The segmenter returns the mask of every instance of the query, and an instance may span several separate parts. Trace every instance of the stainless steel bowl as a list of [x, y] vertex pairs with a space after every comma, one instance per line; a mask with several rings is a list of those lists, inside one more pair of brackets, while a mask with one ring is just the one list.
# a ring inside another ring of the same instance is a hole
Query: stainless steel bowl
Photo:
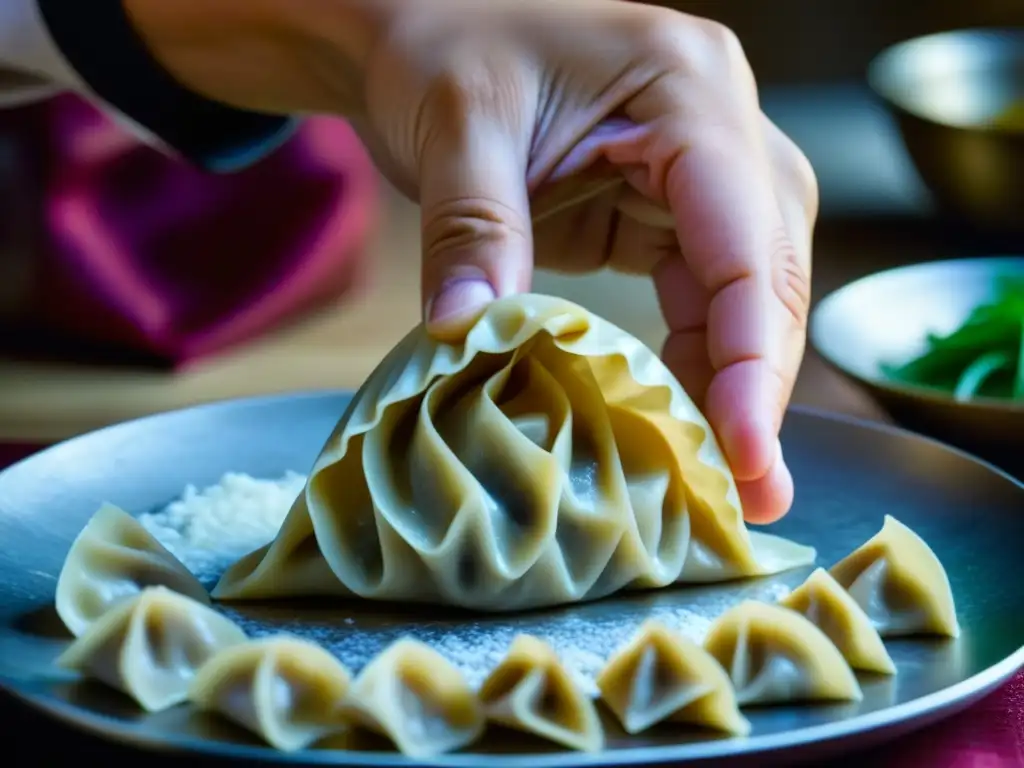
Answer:
[[931, 35], [906, 41], [886, 49], [870, 63], [867, 80], [872, 90], [894, 113], [909, 155], [941, 211], [981, 231], [1024, 236], [1024, 119], [1011, 126], [999, 121], [1012, 106], [1024, 107], [1024, 28], [964, 30]]
[[812, 312], [809, 335], [812, 346], [828, 364], [867, 391], [898, 424], [965, 449], [1018, 473], [1024, 466], [1024, 403], [982, 398], [960, 402], [944, 392], [892, 381], [883, 374], [884, 364], [901, 364], [924, 351], [927, 333], [947, 334], [960, 326], [974, 308], [994, 298], [1001, 278], [1008, 274], [1024, 275], [1024, 257], [1007, 256], [921, 263], [876, 273], [851, 283], [824, 298]]

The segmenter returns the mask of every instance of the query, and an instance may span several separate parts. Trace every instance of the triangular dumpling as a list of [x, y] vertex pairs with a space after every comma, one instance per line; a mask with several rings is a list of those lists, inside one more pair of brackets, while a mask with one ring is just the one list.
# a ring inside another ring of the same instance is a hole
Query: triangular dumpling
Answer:
[[441, 655], [423, 643], [410, 639], [400, 639], [373, 658], [355, 679], [340, 713], [353, 723], [390, 738], [402, 754], [420, 759], [460, 749], [475, 741], [484, 731], [485, 719], [478, 699], [459, 671]]
[[203, 603], [210, 602], [206, 590], [190, 572], [131, 515], [111, 504], [103, 504], [71, 545], [58, 579], [55, 600], [56, 611], [70, 632], [77, 637], [116, 604], [150, 586], [162, 586]]
[[896, 668], [879, 634], [865, 612], [831, 575], [825, 570], [819, 567], [808, 577], [804, 583], [779, 602], [782, 606], [801, 613], [822, 630], [835, 644], [852, 668], [883, 674], [895, 674]]
[[540, 639], [526, 635], [519, 635], [514, 640], [505, 658], [490, 674], [481, 686], [479, 695], [488, 719], [502, 725], [536, 735], [571, 749], [592, 752], [600, 750], [604, 742], [603, 729], [594, 703], [575, 683], [560, 662], [554, 650]]
[[347, 726], [338, 710], [348, 692], [351, 680], [346, 668], [327, 651], [310, 642], [290, 637], [272, 637], [251, 641], [222, 650], [199, 669], [189, 691], [189, 699], [199, 708], [217, 713], [256, 734], [278, 750], [291, 751], [303, 749], [325, 737], [345, 730]]
[[778, 704], [817, 700], [861, 700], [862, 693], [854, 673], [832, 641], [817, 627], [801, 614], [784, 607], [752, 601], [745, 601], [718, 617], [710, 629], [704, 645], [709, 652], [729, 673], [740, 705]]
[[948, 575], [933, 551], [915, 532], [887, 514], [883, 526], [878, 533], [830, 569], [830, 573], [862, 608], [882, 637], [923, 634], [958, 637], [960, 630]]
[[228, 619], [209, 607], [162, 587], [149, 587], [135, 596], [119, 603], [101, 617], [58, 658], [57, 665], [81, 672], [129, 695], [144, 709], [151, 712], [163, 710], [186, 700], [191, 683], [198, 668], [222, 649], [246, 642], [245, 633]]
[[642, 625], [636, 635], [609, 660], [596, 680], [603, 700], [629, 734], [639, 733], [663, 721], [686, 723], [739, 735], [747, 735], [751, 725], [740, 713], [732, 683], [720, 664], [703, 648], [657, 622], [650, 619]]

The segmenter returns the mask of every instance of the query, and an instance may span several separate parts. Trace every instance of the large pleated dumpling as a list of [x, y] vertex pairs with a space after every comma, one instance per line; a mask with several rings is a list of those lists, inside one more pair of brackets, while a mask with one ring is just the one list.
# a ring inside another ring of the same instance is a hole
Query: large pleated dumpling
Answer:
[[569, 301], [528, 293], [492, 302], [461, 343], [441, 343], [418, 327], [390, 353], [355, 396], [314, 465], [307, 484], [274, 541], [228, 569], [213, 594], [220, 599], [253, 599], [331, 593], [383, 600], [428, 602], [489, 611], [511, 611], [599, 598], [625, 588], [655, 588], [678, 582], [711, 582], [763, 575], [814, 562], [814, 549], [745, 528], [736, 484], [709, 424], [656, 354], [630, 335]]

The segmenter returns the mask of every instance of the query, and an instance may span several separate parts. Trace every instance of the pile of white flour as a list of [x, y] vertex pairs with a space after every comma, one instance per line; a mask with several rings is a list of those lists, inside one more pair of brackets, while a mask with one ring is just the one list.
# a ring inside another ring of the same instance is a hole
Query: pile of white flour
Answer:
[[226, 473], [218, 484], [201, 490], [191, 485], [186, 488], [181, 497], [159, 512], [141, 515], [139, 519], [143, 526], [204, 582], [217, 576], [240, 557], [270, 542], [278, 532], [292, 504], [305, 485], [306, 477], [293, 471], [276, 480], [258, 479], [242, 473]]

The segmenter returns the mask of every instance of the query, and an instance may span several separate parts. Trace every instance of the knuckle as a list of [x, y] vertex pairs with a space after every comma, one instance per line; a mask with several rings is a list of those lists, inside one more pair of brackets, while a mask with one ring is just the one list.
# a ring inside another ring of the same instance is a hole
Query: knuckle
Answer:
[[438, 73], [432, 78], [427, 93], [427, 98], [432, 118], [441, 119], [446, 123], [455, 121], [469, 112], [476, 101], [479, 84], [471, 79], [461, 75], [457, 69], [451, 68]]
[[696, 28], [699, 32], [709, 49], [716, 52], [718, 56], [730, 62], [746, 62], [746, 56], [740, 38], [731, 28], [719, 22], [709, 19], [701, 19]]
[[756, 102], [756, 85], [754, 75], [739, 37], [731, 28], [719, 22], [664, 9], [658, 9], [664, 13], [649, 14], [644, 25], [641, 43], [657, 66], [664, 71], [676, 73], [725, 86], [718, 89], [719, 95], [726, 98], [736, 94], [753, 96]]
[[425, 259], [431, 260], [465, 248], [492, 245], [500, 246], [512, 242], [530, 240], [530, 231], [526, 222], [521, 221], [519, 216], [506, 206], [496, 201], [483, 198], [457, 198], [441, 202], [422, 211], [423, 225], [422, 233]]
[[773, 250], [774, 275], [773, 286], [776, 295], [798, 330], [803, 333], [807, 329], [811, 292], [810, 277], [803, 265], [789, 235], [783, 229], [776, 234]]

